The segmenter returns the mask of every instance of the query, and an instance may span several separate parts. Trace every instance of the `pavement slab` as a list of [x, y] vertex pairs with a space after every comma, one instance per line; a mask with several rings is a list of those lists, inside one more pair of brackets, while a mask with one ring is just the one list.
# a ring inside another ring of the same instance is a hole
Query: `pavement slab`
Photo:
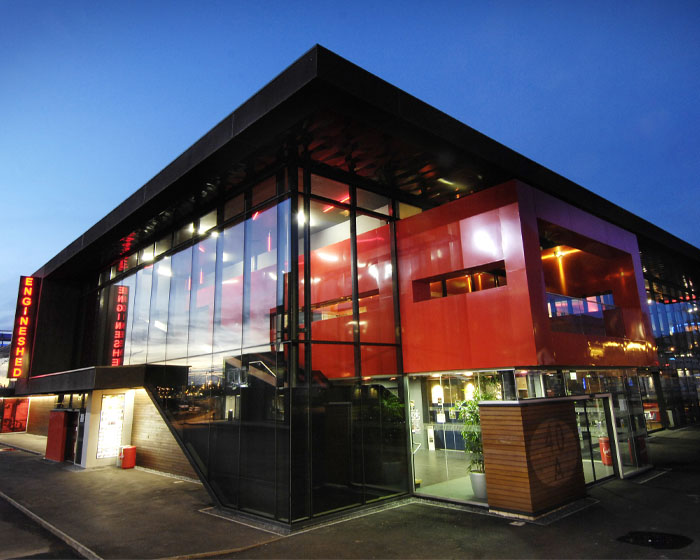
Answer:
[[528, 522], [492, 515], [483, 510], [414, 498], [388, 503], [369, 512], [359, 512], [285, 535], [246, 525], [217, 514], [207, 493], [199, 483], [175, 479], [145, 471], [110, 468], [82, 470], [44, 460], [39, 456], [20, 451], [0, 453], [0, 492], [80, 543], [97, 558], [349, 558], [700, 558], [700, 430], [700, 426], [655, 434], [648, 442], [655, 468], [634, 478], [609, 480], [589, 487], [587, 500], [546, 520]]

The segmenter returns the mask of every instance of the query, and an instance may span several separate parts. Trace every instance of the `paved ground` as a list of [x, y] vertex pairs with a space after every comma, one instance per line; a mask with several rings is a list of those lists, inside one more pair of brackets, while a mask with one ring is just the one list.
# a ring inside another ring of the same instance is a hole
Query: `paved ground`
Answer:
[[[214, 557], [219, 558], [700, 558], [700, 427], [660, 433], [650, 439], [649, 448], [657, 468], [635, 479], [610, 481], [591, 488], [582, 509], [560, 518], [553, 517], [540, 523], [513, 524], [513, 520], [416, 500], [404, 500], [380, 511], [286, 536], [268, 532], [200, 512], [211, 504], [200, 484], [185, 482], [137, 470], [124, 471], [113, 468], [84, 471], [45, 461], [39, 456], [19, 451], [0, 454], [0, 492], [47, 521], [81, 545], [84, 556], [110, 558]], [[673, 546], [677, 548], [655, 548], [648, 545]]]
[[43, 455], [45, 454], [47, 437], [21, 432], [23, 433], [4, 433], [0, 434], [0, 445], [4, 444], [19, 449]]
[[0, 500], [0, 560], [13, 559], [28, 559], [32, 558], [53, 559], [81, 558], [73, 549], [4, 500]]

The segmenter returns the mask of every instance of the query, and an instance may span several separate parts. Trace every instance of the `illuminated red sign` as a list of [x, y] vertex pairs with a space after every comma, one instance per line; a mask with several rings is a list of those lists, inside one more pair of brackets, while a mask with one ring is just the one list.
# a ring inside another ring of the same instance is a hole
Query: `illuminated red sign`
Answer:
[[124, 359], [124, 350], [128, 308], [129, 290], [129, 286], [116, 286], [112, 288], [111, 309], [111, 333], [109, 338], [110, 366], [119, 366], [123, 365]]
[[8, 371], [8, 377], [12, 379], [27, 377], [30, 367], [32, 348], [41, 282], [40, 278], [21, 276], [13, 334], [10, 352], [10, 361]]

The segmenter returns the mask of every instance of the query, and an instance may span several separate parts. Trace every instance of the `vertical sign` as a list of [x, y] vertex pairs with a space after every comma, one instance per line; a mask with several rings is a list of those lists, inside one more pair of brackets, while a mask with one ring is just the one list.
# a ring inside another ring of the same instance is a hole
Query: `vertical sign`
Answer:
[[109, 357], [109, 364], [112, 366], [119, 366], [123, 365], [124, 359], [124, 350], [128, 309], [129, 293], [129, 286], [113, 286], [110, 295], [110, 316]]
[[37, 312], [41, 282], [41, 278], [21, 276], [20, 282], [13, 334], [10, 352], [10, 361], [8, 369], [8, 377], [12, 379], [26, 378], [29, 374]]

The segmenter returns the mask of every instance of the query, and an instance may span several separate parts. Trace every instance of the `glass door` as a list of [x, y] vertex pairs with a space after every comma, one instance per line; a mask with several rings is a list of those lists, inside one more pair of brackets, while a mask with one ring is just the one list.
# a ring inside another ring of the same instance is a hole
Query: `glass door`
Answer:
[[410, 427], [415, 493], [437, 497], [463, 501], [480, 501], [474, 497], [469, 475], [470, 456], [466, 452], [458, 410], [460, 403], [473, 397], [478, 386], [483, 391], [485, 387], [501, 396], [502, 389], [499, 374], [495, 372], [440, 373], [408, 377]]
[[615, 458], [614, 434], [611, 428], [610, 395], [597, 396], [575, 401], [575, 406], [585, 482], [589, 484], [615, 474], [614, 464]]
[[644, 411], [639, 388], [638, 380], [636, 374], [610, 378], [615, 424], [615, 430], [622, 477], [649, 467], [650, 463], [646, 445], [647, 433]]

